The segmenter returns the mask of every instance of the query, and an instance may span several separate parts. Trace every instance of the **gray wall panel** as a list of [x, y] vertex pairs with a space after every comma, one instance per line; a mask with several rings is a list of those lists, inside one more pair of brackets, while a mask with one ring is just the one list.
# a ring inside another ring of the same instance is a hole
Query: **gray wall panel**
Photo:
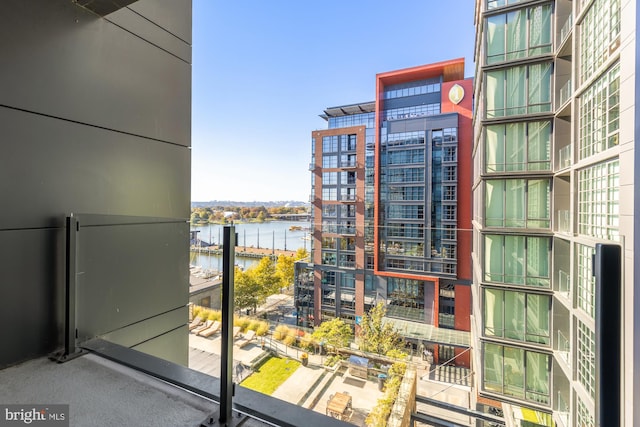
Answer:
[[62, 289], [59, 285], [64, 279], [63, 261], [64, 247], [64, 234], [58, 229], [41, 229], [39, 230], [24, 230], [0, 231], [0, 367], [15, 363], [21, 360], [46, 354], [56, 349], [62, 335], [62, 328], [60, 324], [62, 317]]
[[128, 6], [131, 10], [135, 11], [162, 28], [188, 43], [191, 44], [192, 40], [192, 2], [189, 0], [140, 0]]
[[188, 63], [81, 7], [68, 0], [7, 0], [2, 2], [0, 17], [0, 50], [2, 54], [2, 66], [0, 70], [0, 104], [188, 146], [190, 145], [191, 67]]
[[[188, 300], [189, 257], [188, 246], [189, 227], [186, 221], [179, 223], [133, 224], [112, 225], [107, 221], [98, 226], [83, 226], [83, 216], [79, 215], [80, 230], [78, 234], [77, 285], [78, 339], [86, 340], [185, 306]], [[186, 323], [186, 317], [180, 322], [174, 322], [170, 330]]]
[[157, 25], [129, 8], [123, 8], [106, 16], [107, 20], [137, 35], [147, 41], [161, 48], [178, 57], [188, 63], [191, 63], [191, 47], [188, 43], [163, 29], [159, 29]]
[[175, 330], [170, 331], [162, 335], [133, 347], [135, 349], [142, 352], [153, 355], [184, 366], [188, 366], [188, 342], [189, 332], [187, 326], [185, 325]]
[[[125, 29], [67, 0], [5, 0], [0, 2], [0, 121], [3, 153], [0, 157], [0, 193], [2, 197], [0, 223], [0, 368], [42, 355], [62, 347], [64, 300], [64, 217], [72, 212], [182, 218], [182, 223], [158, 234], [154, 228], [141, 226], [140, 235], [155, 247], [138, 243], [116, 246], [117, 231], [88, 249], [95, 263], [91, 271], [101, 271], [100, 288], [79, 312], [93, 320], [91, 333], [120, 327], [119, 334], [134, 343], [150, 339], [139, 346], [152, 349], [156, 355], [185, 363], [187, 346], [186, 317], [180, 321], [188, 296], [188, 225], [190, 194], [191, 67], [190, 63], [191, 0], [142, 0], [112, 17]], [[134, 257], [145, 264], [136, 275], [124, 276], [123, 269], [135, 270]], [[143, 317], [161, 319], [150, 328]]]
[[3, 199], [3, 208], [0, 212], [0, 229], [42, 227], [51, 226], [51, 218], [62, 218], [72, 212], [184, 218], [189, 217], [190, 191], [190, 150], [187, 148], [108, 131], [101, 129], [0, 107], [0, 126], [3, 130], [3, 154], [0, 158], [0, 193]]

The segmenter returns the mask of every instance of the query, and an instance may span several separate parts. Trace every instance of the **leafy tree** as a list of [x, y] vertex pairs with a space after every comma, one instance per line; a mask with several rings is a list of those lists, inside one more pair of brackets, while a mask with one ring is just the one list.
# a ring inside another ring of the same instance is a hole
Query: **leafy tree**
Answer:
[[336, 353], [338, 348], [347, 346], [351, 340], [353, 335], [352, 332], [351, 327], [338, 317], [331, 320], [324, 322], [314, 330], [312, 337], [317, 341], [323, 341]]
[[266, 256], [267, 257], [262, 257], [259, 264], [251, 269], [255, 275], [256, 280], [261, 287], [261, 291], [265, 297], [279, 292], [280, 288], [280, 280], [276, 273], [276, 265], [270, 257]]
[[286, 288], [292, 285], [294, 281], [294, 265], [295, 261], [293, 257], [287, 256], [283, 254], [278, 256], [276, 264], [276, 273], [280, 281], [280, 287]]
[[294, 257], [296, 261], [298, 260], [302, 260], [308, 257], [309, 257], [309, 255], [308, 251], [304, 248], [299, 248], [296, 252], [296, 253]]
[[261, 286], [256, 279], [254, 272], [250, 269], [243, 271], [237, 267], [235, 267], [234, 274], [234, 302], [235, 308], [240, 310], [248, 308], [252, 308], [255, 311], [258, 306], [266, 301], [266, 296], [261, 291]]
[[371, 352], [383, 355], [387, 354], [390, 350], [404, 347], [404, 341], [400, 334], [396, 331], [390, 323], [383, 323], [383, 319], [386, 314], [386, 309], [384, 303], [380, 302], [367, 313], [363, 315], [361, 323], [360, 338], [360, 348], [365, 351]]
[[262, 211], [261, 211], [257, 214], [256, 219], [259, 222], [264, 222], [265, 218], [265, 213]]

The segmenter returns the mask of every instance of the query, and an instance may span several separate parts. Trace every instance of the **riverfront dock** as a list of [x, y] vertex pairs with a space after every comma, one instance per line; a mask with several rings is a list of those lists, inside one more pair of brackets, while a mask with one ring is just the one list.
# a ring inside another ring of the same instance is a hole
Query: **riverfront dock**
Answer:
[[[235, 257], [254, 258], [260, 259], [265, 256], [272, 256], [277, 258], [279, 255], [283, 255], [292, 257], [296, 255], [296, 251], [265, 248], [248, 247], [240, 246], [236, 246], [235, 253]], [[206, 247], [191, 246], [190, 250], [193, 253], [197, 253], [207, 255], [215, 255], [222, 256], [222, 245], [214, 245]]]

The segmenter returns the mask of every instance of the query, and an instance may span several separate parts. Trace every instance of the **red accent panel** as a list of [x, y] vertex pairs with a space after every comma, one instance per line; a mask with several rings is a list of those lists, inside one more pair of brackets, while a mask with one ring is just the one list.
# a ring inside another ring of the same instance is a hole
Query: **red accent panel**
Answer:
[[455, 321], [454, 326], [455, 330], [470, 331], [471, 324], [470, 326], [471, 299], [471, 287], [467, 285], [461, 285], [455, 284]]

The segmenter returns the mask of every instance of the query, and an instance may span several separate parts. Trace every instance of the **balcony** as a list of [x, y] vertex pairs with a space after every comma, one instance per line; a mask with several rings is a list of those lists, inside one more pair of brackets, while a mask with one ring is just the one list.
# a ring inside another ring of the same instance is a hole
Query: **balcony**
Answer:
[[560, 422], [560, 426], [569, 427], [570, 412], [570, 408], [568, 404], [565, 400], [559, 391], [557, 394], [557, 410], [556, 412], [557, 418]]
[[571, 285], [570, 274], [562, 270], [558, 270], [558, 292], [564, 296], [568, 298], [570, 297]]
[[559, 329], [557, 332], [557, 352], [560, 359], [563, 360], [570, 368], [571, 364], [570, 341]]
[[557, 232], [565, 234], [571, 234], [571, 218], [569, 210], [557, 210]]
[[569, 80], [561, 87], [559, 95], [559, 102], [558, 107], [560, 107], [564, 105], [568, 100], [569, 102], [572, 92], [572, 82], [573, 81]]
[[573, 16], [571, 13], [567, 18], [560, 31], [560, 44], [564, 43], [571, 33], [573, 26]]
[[557, 169], [558, 171], [566, 169], [570, 167], [572, 163], [572, 143], [558, 150], [558, 154]]

